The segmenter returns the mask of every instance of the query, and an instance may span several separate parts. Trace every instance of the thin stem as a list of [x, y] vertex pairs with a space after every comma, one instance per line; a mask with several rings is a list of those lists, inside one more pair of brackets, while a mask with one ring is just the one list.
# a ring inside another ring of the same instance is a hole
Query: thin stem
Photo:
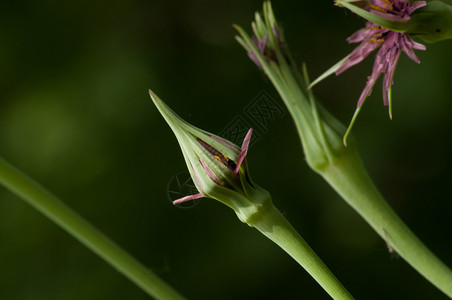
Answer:
[[185, 299], [180, 294], [107, 237], [61, 201], [29, 177], [1, 158], [0, 159], [0, 183], [12, 192], [34, 207], [79, 241], [98, 255], [137, 285], [148, 294], [158, 299], [167, 299], [172, 300]]
[[354, 299], [351, 295], [327, 267], [314, 251], [302, 238], [286, 219], [282, 215], [272, 203], [268, 203], [253, 220], [250, 220], [249, 224], [257, 229], [278, 245], [300, 264], [323, 288], [333, 299], [339, 299], [343, 300], [350, 299]]
[[366, 171], [356, 151], [352, 150], [322, 171], [319, 172], [331, 186], [357, 211], [390, 246], [414, 268], [435, 286], [451, 298], [452, 298], [452, 271], [427, 248], [404, 223], [391, 208], [378, 191]]

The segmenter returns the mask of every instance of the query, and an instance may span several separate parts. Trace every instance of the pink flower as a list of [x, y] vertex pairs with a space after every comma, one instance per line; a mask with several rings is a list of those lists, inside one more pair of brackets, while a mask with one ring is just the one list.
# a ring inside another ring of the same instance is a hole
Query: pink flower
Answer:
[[[368, 21], [365, 28], [359, 30], [346, 40], [350, 43], [360, 43], [343, 62], [336, 71], [337, 76], [349, 68], [359, 63], [367, 57], [373, 51], [380, 48], [376, 56], [372, 72], [361, 94], [357, 104], [358, 109], [370, 94], [375, 83], [381, 74], [384, 74], [383, 83], [383, 101], [385, 106], [389, 106], [390, 117], [392, 118], [391, 105], [391, 87], [393, 83], [393, 76], [401, 51], [405, 52], [407, 56], [417, 63], [421, 63], [413, 50], [426, 50], [424, 45], [414, 42], [410, 36], [406, 33], [393, 31], [384, 27]], [[410, 15], [417, 9], [426, 5], [426, 1], [420, 1], [411, 3], [407, 0], [372, 0], [366, 5], [365, 9], [372, 14], [391, 21], [400, 22], [404, 22], [410, 19]]]

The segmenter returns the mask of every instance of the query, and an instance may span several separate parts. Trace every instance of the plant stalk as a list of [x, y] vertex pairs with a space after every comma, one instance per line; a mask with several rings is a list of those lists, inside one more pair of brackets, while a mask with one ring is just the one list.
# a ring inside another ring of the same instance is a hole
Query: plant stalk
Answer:
[[356, 151], [350, 151], [323, 170], [319, 172], [324, 178], [343, 198], [346, 202], [356, 210], [391, 247], [415, 269], [434, 285], [452, 299], [452, 271], [426, 247], [406, 225], [383, 198], [373, 183], [365, 169], [359, 156]]
[[274, 242], [290, 255], [294, 259], [314, 278], [331, 297], [338, 300], [354, 299], [351, 295], [317, 255], [314, 251], [304, 240], [271, 202], [261, 208], [258, 214], [251, 219], [248, 224], [254, 227]]
[[137, 260], [116, 244], [65, 204], [45, 189], [35, 181], [7, 162], [2, 158], [0, 158], [0, 184], [34, 207], [103, 259], [121, 273], [128, 278], [148, 294], [157, 299], [173, 300], [186, 299]]

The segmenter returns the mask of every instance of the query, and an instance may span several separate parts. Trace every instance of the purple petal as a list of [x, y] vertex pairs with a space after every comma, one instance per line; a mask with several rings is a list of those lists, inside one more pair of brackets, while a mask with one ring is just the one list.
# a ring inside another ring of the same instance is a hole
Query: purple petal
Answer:
[[254, 52], [250, 51], [249, 53], [248, 51], [248, 57], [260, 68], [262, 68], [263, 67], [259, 60]]
[[426, 50], [426, 46], [422, 44], [418, 43], [414, 41], [412, 41], [413, 45], [413, 49], [425, 51]]
[[261, 40], [256, 43], [257, 46], [261, 54], [264, 54], [264, 51], [265, 49], [269, 38], [268, 35], [266, 36]]
[[375, 84], [376, 81], [381, 73], [380, 71], [376, 77], [372, 76], [370, 76], [366, 84], [366, 85], [361, 94], [357, 104], [357, 107], [360, 107], [363, 103], [366, 98], [372, 93], [372, 89]]
[[351, 36], [347, 38], [347, 42], [352, 43], [357, 43], [362, 41], [368, 37], [369, 33], [369, 29], [367, 28], [362, 28], [351, 35]]
[[383, 12], [373, 9], [372, 9], [369, 11], [373, 14], [389, 20], [394, 21], [402, 22], [406, 21], [410, 19], [408, 15], [404, 16], [397, 15], [389, 13]]
[[419, 58], [418, 58], [414, 52], [413, 47], [412, 43], [411, 45], [411, 40], [407, 35], [403, 35], [400, 39], [400, 44], [401, 48], [407, 55], [407, 56], [415, 62], [419, 64], [420, 62]]
[[389, 57], [389, 61], [387, 62], [387, 66], [383, 80], [383, 102], [385, 106], [389, 106], [389, 94], [391, 86], [393, 83], [393, 79], [394, 73], [400, 54], [400, 49], [398, 48], [392, 48]]
[[374, 86], [377, 80], [385, 68], [385, 56], [386, 52], [382, 47], [377, 54], [375, 60], [372, 73], [367, 82], [366, 85], [361, 94], [356, 107], [360, 107], [368, 96], [371, 94], [373, 86]]
[[245, 137], [241, 148], [242, 150], [238, 156], [237, 161], [236, 168], [234, 172], [235, 173], [237, 174], [241, 165], [247, 154], [247, 153], [253, 130], [254, 129], [250, 128]]
[[197, 199], [204, 197], [202, 194], [198, 193], [198, 194], [186, 196], [176, 200], [172, 202], [174, 205], [189, 201]]
[[386, 52], [390, 50], [392, 48], [397, 47], [397, 45], [399, 38], [399, 33], [393, 32], [391, 31], [387, 33], [385, 40], [382, 47], [382, 51]]
[[351, 67], [359, 63], [363, 60], [373, 51], [380, 46], [380, 44], [369, 41], [365, 41], [354, 49], [348, 58], [335, 73], [339, 75]]
[[426, 6], [426, 1], [416, 1], [418, 2], [414, 2], [408, 7], [407, 12], [410, 15], [416, 10], [419, 8]]
[[203, 168], [212, 181], [214, 181], [216, 184], [221, 185], [220, 181], [219, 180], [215, 174], [213, 172], [201, 158], [199, 158], [199, 160]]

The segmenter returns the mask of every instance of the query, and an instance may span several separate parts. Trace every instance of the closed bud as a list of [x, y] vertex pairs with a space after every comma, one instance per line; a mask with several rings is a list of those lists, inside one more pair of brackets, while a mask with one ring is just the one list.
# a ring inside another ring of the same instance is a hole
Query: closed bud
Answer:
[[247, 168], [246, 157], [252, 133], [252, 128], [248, 132], [241, 147], [220, 137], [195, 127], [186, 122], [176, 114], [157, 96], [153, 92], [149, 91], [151, 97], [158, 109], [169, 125], [176, 136], [183, 153], [189, 171], [199, 193], [181, 198], [172, 202], [176, 204], [204, 197], [215, 199], [234, 209], [241, 221], [247, 223], [262, 205], [271, 201], [269, 193], [252, 182]]

